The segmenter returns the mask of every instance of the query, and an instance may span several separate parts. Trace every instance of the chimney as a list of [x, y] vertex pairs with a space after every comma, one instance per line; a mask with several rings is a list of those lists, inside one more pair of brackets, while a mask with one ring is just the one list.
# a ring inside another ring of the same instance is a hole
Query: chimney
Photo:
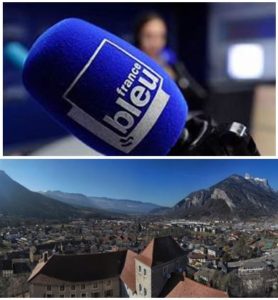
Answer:
[[44, 252], [43, 255], [43, 262], [46, 263], [48, 259], [48, 252]]

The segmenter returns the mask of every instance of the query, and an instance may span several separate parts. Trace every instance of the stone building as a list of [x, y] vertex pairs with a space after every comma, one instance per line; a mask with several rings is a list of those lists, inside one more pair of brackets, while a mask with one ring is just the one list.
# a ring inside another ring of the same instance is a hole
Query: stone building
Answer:
[[241, 281], [241, 287], [242, 293], [244, 297], [262, 297], [269, 294], [273, 290], [278, 290], [278, 254], [275, 255], [262, 257], [242, 261], [238, 269], [238, 275]]
[[136, 287], [137, 293], [141, 297], [158, 297], [163, 287], [174, 272], [181, 272], [185, 269], [186, 261], [185, 253], [175, 241], [170, 237], [154, 238], [148, 245], [135, 259], [135, 267]]
[[35, 268], [28, 280], [30, 287], [30, 296], [38, 298], [43, 297], [72, 297], [91, 297], [95, 298], [100, 297], [120, 297], [120, 274], [123, 267], [126, 255], [126, 251], [120, 251], [111, 253], [91, 254], [67, 255], [54, 255], [49, 258], [45, 255]]
[[222, 291], [217, 290], [196, 282], [186, 277], [187, 263], [186, 254], [174, 240], [170, 237], [154, 238], [140, 254], [137, 254], [131, 251], [128, 252], [123, 270], [121, 274], [122, 288], [122, 297], [138, 297], [142, 298], [159, 297], [181, 297], [210, 297], [228, 297], [227, 293]]

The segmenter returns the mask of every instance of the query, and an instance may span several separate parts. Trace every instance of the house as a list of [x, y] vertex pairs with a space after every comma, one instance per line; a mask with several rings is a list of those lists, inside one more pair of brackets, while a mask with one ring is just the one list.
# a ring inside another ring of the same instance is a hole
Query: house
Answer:
[[201, 269], [197, 271], [194, 275], [194, 280], [199, 282], [210, 286], [213, 281], [213, 279], [216, 273], [220, 272], [217, 270], [205, 267], [202, 267]]
[[71, 255], [55, 254], [48, 258], [46, 254], [35, 268], [28, 280], [30, 287], [30, 297], [79, 297], [120, 297], [120, 274], [123, 267], [127, 251], [114, 252], [97, 254], [85, 254]]
[[218, 247], [210, 246], [212, 247], [208, 247], [207, 250], [207, 255], [213, 257], [218, 257], [220, 256], [222, 251]]
[[0, 268], [2, 277], [11, 277], [13, 274], [13, 267], [12, 260], [10, 259], [5, 259], [0, 262]]
[[246, 274], [255, 273], [261, 272], [266, 269], [267, 265], [264, 261], [260, 260], [247, 260], [240, 266], [238, 270], [238, 274], [241, 276]]
[[19, 274], [30, 273], [31, 271], [31, 269], [29, 263], [23, 262], [14, 262], [13, 265], [13, 270], [14, 274]]
[[29, 261], [29, 256], [28, 251], [23, 250], [21, 251], [15, 251], [7, 253], [6, 254], [7, 259], [11, 259], [12, 261], [12, 263], [20, 262], [24, 262], [28, 263]]
[[241, 263], [238, 267], [238, 276], [241, 282], [243, 297], [265, 296], [269, 292], [273, 290], [277, 289], [278, 283], [278, 254], [273, 254], [247, 260], [241, 261]]
[[201, 253], [195, 252], [190, 252], [187, 256], [189, 265], [195, 267], [199, 268], [200, 267], [204, 264], [205, 264], [207, 260], [206, 255]]

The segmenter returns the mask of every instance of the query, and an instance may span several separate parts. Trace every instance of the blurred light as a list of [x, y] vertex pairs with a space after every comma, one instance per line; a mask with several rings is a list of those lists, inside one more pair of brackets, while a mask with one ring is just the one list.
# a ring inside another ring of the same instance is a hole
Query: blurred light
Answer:
[[28, 55], [28, 50], [21, 44], [17, 42], [10, 42], [6, 44], [4, 48], [4, 58], [11, 63], [17, 68], [21, 70]]
[[238, 79], [257, 79], [262, 77], [264, 69], [264, 52], [262, 46], [258, 44], [250, 44], [244, 43], [246, 44], [235, 44], [229, 47], [228, 52], [228, 65], [227, 70], [228, 74], [231, 78]]

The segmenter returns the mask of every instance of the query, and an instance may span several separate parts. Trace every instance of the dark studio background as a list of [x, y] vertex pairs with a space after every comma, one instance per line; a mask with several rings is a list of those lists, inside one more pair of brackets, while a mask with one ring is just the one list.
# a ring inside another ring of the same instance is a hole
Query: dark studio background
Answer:
[[[8, 42], [17, 41], [29, 48], [37, 37], [50, 26], [64, 18], [71, 17], [78, 17], [91, 22], [127, 40], [132, 43], [134, 23], [137, 17], [145, 12], [154, 11], [162, 15], [166, 20], [169, 31], [169, 48], [173, 50], [184, 64], [195, 79], [210, 91], [209, 98], [203, 108], [219, 122], [238, 121], [251, 126], [251, 120], [255, 87], [259, 84], [269, 84], [273, 86], [275, 82], [275, 71], [271, 70], [267, 72], [258, 80], [233, 80], [226, 75], [226, 46], [233, 41], [246, 40], [275, 41], [275, 4], [255, 3], [257, 4], [243, 3], [231, 3], [141, 3], [4, 3], [4, 47]], [[68, 135], [34, 100], [30, 98], [22, 85], [21, 78], [21, 71], [4, 56], [4, 154], [9, 155], [21, 153], [26, 154], [51, 141]], [[269, 49], [274, 52], [271, 58], [268, 54], [268, 60], [273, 60], [275, 56], [275, 49]], [[250, 25], [250, 17], [253, 23]], [[271, 61], [268, 64], [271, 69]], [[240, 27], [235, 25], [240, 23]]]

